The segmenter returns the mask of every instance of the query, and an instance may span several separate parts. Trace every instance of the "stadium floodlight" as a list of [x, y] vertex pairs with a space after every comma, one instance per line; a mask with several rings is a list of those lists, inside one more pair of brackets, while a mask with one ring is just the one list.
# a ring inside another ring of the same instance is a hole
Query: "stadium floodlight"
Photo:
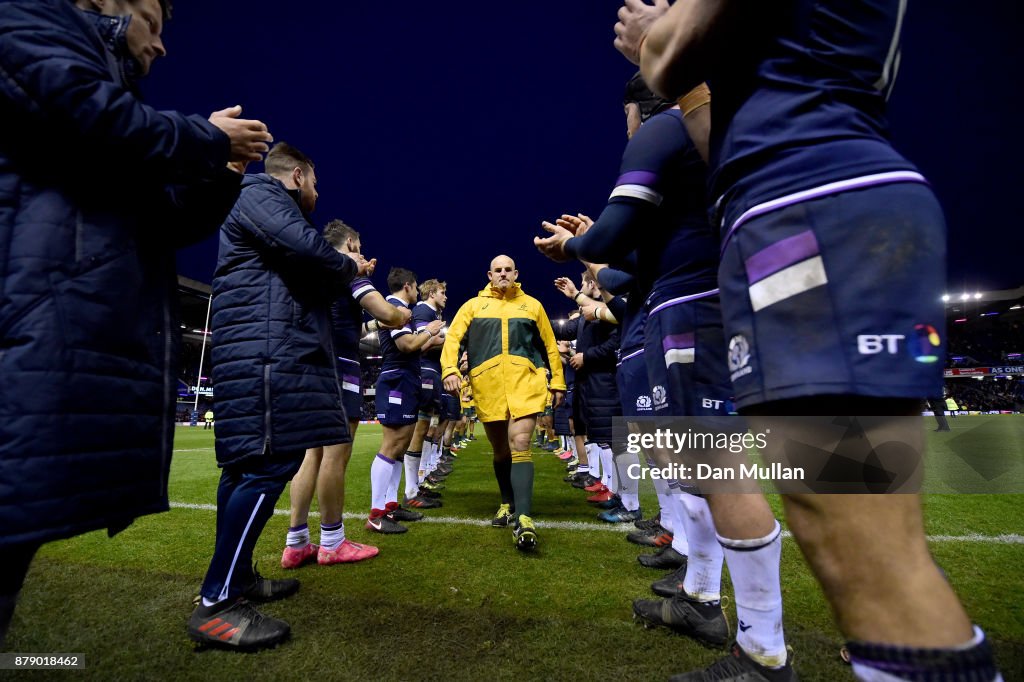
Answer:
[[961, 300], [967, 301], [970, 297], [969, 294], [965, 293], [964, 292], [961, 296]]
[[942, 297], [942, 301], [944, 302], [948, 302], [950, 299], [950, 295], [948, 294], [944, 294]]
[[974, 295], [974, 297], [976, 300], [982, 298], [982, 294], [980, 292], [976, 292]]

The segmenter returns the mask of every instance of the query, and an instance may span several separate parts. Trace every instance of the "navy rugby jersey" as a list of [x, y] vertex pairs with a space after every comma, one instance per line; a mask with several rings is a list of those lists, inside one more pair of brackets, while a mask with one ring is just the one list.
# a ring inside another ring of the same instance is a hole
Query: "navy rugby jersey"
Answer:
[[[641, 298], [655, 288], [680, 286], [697, 290], [714, 288], [717, 276], [718, 256], [718, 235], [707, 219], [706, 167], [687, 134], [679, 109], [672, 109], [654, 116], [642, 125], [629, 141], [623, 154], [619, 175], [604, 211], [588, 232], [567, 242], [565, 248], [567, 254], [592, 262], [610, 263], [634, 273]], [[635, 264], [624, 265], [626, 255], [635, 250]]]
[[899, 41], [907, 0], [792, 0], [782, 3], [747, 3], [748, 15], [743, 19], [741, 33], [730, 40], [730, 50], [711, 65], [712, 109], [712, 199], [726, 198], [726, 225], [752, 206], [843, 180], [898, 171], [915, 171], [915, 167], [890, 147], [885, 105], [900, 63]]
[[[411, 353], [405, 353], [399, 350], [395, 342], [398, 337], [414, 333], [411, 318], [404, 326], [394, 329], [381, 328], [378, 333], [382, 358], [381, 372], [396, 369], [404, 369], [411, 370], [416, 376], [420, 375], [419, 351]], [[404, 301], [394, 295], [389, 295], [386, 300], [396, 307], [409, 309], [409, 307]]]
[[[426, 302], [420, 301], [414, 306], [411, 319], [413, 327], [416, 332], [426, 328], [429, 324], [435, 320], [442, 319], [441, 313], [435, 310]], [[440, 373], [441, 369], [440, 361], [442, 348], [441, 346], [436, 346], [425, 353], [421, 353], [421, 367], [432, 369]]]
[[336, 356], [359, 362], [359, 345], [363, 316], [363, 310], [360, 304], [361, 299], [371, 292], [376, 291], [371, 281], [365, 277], [357, 277], [351, 281], [349, 288], [346, 292], [332, 303], [330, 314], [331, 320], [332, 337]]

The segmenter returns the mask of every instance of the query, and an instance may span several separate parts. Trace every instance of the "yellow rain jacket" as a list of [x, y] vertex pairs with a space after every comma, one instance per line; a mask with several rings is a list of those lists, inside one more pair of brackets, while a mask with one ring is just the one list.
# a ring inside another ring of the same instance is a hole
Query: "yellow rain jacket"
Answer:
[[525, 294], [516, 282], [504, 292], [488, 286], [461, 307], [449, 327], [441, 355], [442, 378], [457, 374], [461, 343], [465, 342], [469, 363], [469, 377], [479, 419], [485, 422], [518, 418], [543, 412], [549, 391], [545, 366], [552, 371], [550, 390], [565, 390], [561, 361], [549, 319], [539, 301]]

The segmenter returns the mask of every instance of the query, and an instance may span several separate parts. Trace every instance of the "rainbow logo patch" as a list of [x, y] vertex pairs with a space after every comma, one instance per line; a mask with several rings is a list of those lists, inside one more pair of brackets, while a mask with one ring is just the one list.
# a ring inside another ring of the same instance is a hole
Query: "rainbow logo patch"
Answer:
[[914, 329], [915, 331], [915, 341], [909, 344], [916, 361], [929, 364], [937, 362], [939, 359], [937, 352], [941, 345], [941, 339], [937, 331], [933, 326], [924, 324], [917, 324]]

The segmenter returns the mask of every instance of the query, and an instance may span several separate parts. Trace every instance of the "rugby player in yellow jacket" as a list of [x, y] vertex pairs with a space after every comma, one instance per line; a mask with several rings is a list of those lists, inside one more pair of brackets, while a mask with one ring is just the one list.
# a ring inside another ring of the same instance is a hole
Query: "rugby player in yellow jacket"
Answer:
[[469, 378], [478, 414], [494, 452], [494, 467], [502, 502], [492, 522], [495, 527], [514, 526], [514, 540], [517, 548], [527, 550], [537, 545], [536, 529], [530, 517], [533, 485], [533, 466], [529, 442], [536, 423], [537, 414], [543, 412], [549, 389], [545, 367], [551, 370], [550, 390], [556, 406], [562, 401], [565, 389], [560, 359], [550, 322], [540, 302], [524, 293], [517, 282], [518, 272], [512, 259], [503, 255], [492, 260], [488, 273], [489, 285], [461, 307], [449, 327], [441, 358], [443, 385], [448, 392], [457, 393], [463, 383], [458, 369], [459, 347], [465, 341], [469, 360]]

